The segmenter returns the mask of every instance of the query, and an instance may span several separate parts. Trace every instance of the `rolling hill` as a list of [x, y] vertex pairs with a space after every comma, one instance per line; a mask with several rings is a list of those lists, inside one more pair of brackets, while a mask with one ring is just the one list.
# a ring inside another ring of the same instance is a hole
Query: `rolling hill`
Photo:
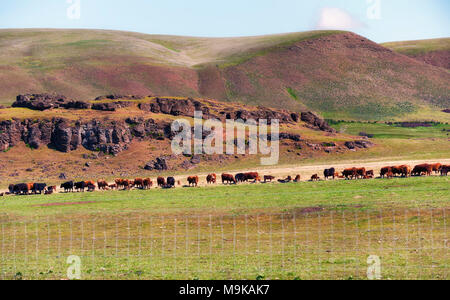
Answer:
[[9, 30], [0, 30], [0, 104], [11, 104], [17, 94], [46, 92], [62, 94], [80, 100], [88, 100], [104, 94], [119, 94], [205, 97], [219, 100], [298, 110], [308, 109], [318, 112], [327, 118], [372, 120], [425, 119], [448, 120], [448, 115], [440, 111], [450, 107], [450, 73], [446, 70], [393, 51], [350, 32], [334, 31], [318, 31], [254, 37], [228, 38], [203, 38], [151, 35], [120, 31], [35, 29]]
[[444, 38], [442, 39], [419, 40], [413, 41], [396, 42], [381, 44], [384, 46], [394, 51], [411, 57], [435, 66], [442, 67], [446, 69], [450, 69], [450, 38]]

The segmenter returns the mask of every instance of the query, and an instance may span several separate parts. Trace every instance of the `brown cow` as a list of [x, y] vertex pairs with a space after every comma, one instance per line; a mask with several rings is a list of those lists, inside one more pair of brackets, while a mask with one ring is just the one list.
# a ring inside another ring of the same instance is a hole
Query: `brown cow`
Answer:
[[438, 163], [430, 165], [432, 166], [432, 171], [436, 173], [434, 174], [438, 174], [441, 170], [442, 168], [442, 164]]
[[433, 171], [432, 165], [428, 164], [423, 164], [415, 166], [411, 174], [414, 176], [423, 176], [421, 175], [431, 176], [431, 175]]
[[407, 177], [411, 176], [411, 174], [412, 170], [410, 166], [406, 165], [403, 165], [398, 167], [400, 168], [402, 177], [408, 178]]
[[320, 179], [318, 175], [319, 174], [314, 174], [313, 176], [312, 174], [311, 181], [319, 181]]
[[343, 176], [348, 180], [349, 180], [357, 178], [357, 169], [355, 168], [348, 168], [350, 169], [345, 169], [342, 173]]
[[374, 170], [370, 170], [366, 172], [366, 179], [369, 179], [374, 178]]
[[136, 178], [134, 181], [134, 186], [137, 188], [144, 189], [144, 179], [140, 178]]
[[207, 183], [210, 184], [215, 184], [217, 181], [217, 175], [215, 174], [209, 174], [207, 177]]
[[389, 171], [386, 175], [387, 178], [390, 179], [394, 178], [394, 173], [391, 171]]
[[362, 179], [366, 177], [366, 169], [364, 168], [357, 168], [356, 171], [356, 177], [357, 179], [360, 178]]
[[261, 182], [261, 177], [260, 179], [259, 173], [255, 172], [248, 172], [250, 173], [245, 173], [244, 176], [244, 181], [247, 182], [250, 180], [254, 180], [254, 183], [258, 182], [257, 181]]
[[97, 183], [97, 185], [100, 191], [101, 190], [106, 190], [108, 188], [108, 184], [107, 182], [103, 180], [99, 180]]
[[122, 179], [122, 185], [124, 189], [125, 190], [129, 190], [133, 187], [134, 183], [133, 181], [126, 179]]
[[275, 177], [270, 175], [265, 175], [264, 178], [264, 183], [271, 182], [275, 179]]
[[143, 189], [150, 189], [153, 185], [153, 181], [149, 178], [147, 178], [143, 180]]
[[230, 183], [236, 184], [236, 181], [233, 175], [229, 174], [225, 174], [225, 173], [221, 175], [222, 179], [222, 184], [227, 184], [225, 183], [232, 184]]
[[296, 182], [297, 183], [301, 181], [301, 176], [300, 175], [296, 175], [295, 180], [294, 178], [294, 182]]
[[91, 186], [89, 185], [95, 186], [95, 182], [93, 181], [85, 181], [85, 185], [86, 187]]
[[199, 177], [197, 176], [189, 176], [187, 180], [189, 184], [190, 187], [191, 185], [197, 187], [199, 182]]
[[380, 177], [383, 178], [390, 172], [392, 171], [392, 167], [383, 167], [380, 172]]
[[115, 180], [115, 184], [116, 184], [118, 189], [121, 189], [119, 188], [123, 187], [123, 179], [117, 179]]
[[165, 178], [161, 177], [158, 177], [157, 180], [157, 185], [160, 187], [164, 187], [166, 185], [166, 181]]

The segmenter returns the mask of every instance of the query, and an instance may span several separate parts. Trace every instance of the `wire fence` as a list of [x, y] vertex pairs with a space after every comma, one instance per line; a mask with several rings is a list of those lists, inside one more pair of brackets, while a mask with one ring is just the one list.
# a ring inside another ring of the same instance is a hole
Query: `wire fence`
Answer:
[[450, 260], [448, 248], [447, 218], [450, 208], [391, 210], [323, 210], [319, 208], [293, 210], [285, 213], [266, 213], [243, 215], [213, 215], [183, 216], [163, 215], [155, 216], [140, 214], [121, 216], [100, 215], [63, 217], [55, 216], [18, 220], [5, 215], [0, 216], [1, 231], [0, 242], [1, 259], [0, 274], [1, 279], [237, 279], [448, 279]]

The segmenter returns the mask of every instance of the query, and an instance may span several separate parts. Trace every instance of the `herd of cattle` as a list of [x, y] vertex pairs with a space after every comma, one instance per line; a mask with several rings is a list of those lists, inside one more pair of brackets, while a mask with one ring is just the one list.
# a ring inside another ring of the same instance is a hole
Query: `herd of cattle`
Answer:
[[[152, 188], [154, 184], [151, 178], [138, 178], [133, 180], [125, 179], [116, 179], [114, 183], [110, 184], [104, 180], [92, 181], [83, 181], [79, 182], [69, 181], [61, 184], [60, 189], [66, 193], [71, 192], [79, 192], [101, 190], [129, 190], [133, 188], [146, 190]], [[430, 176], [434, 173], [443, 176], [447, 176], [450, 171], [450, 165], [438, 164], [424, 164], [418, 165], [413, 168], [406, 165], [383, 167], [380, 171], [380, 178], [408, 177], [413, 176]], [[44, 183], [22, 183], [18, 184], [10, 184], [8, 193], [0, 193], [0, 196], [13, 195], [43, 194], [48, 195], [57, 192], [57, 186], [48, 186]], [[364, 168], [351, 168], [343, 170], [340, 174], [335, 168], [324, 169], [324, 180], [340, 178], [348, 180], [363, 179], [370, 179], [375, 177], [375, 171]], [[256, 172], [251, 172], [247, 173], [241, 173], [234, 175], [225, 173], [221, 175], [222, 184], [237, 184], [247, 182], [265, 182], [263, 183], [273, 182], [276, 178], [270, 175], [266, 175], [262, 177]], [[162, 178], [164, 177], [157, 177], [156, 186], [166, 189], [174, 188], [176, 184], [181, 185], [181, 181], [176, 181], [174, 177]], [[278, 179], [279, 183], [301, 182], [301, 176], [296, 174], [295, 178], [289, 176], [284, 179]], [[187, 178], [188, 186], [198, 187], [199, 182], [199, 176], [191, 176]], [[207, 184], [217, 184], [217, 174], [209, 174], [207, 177]], [[317, 174], [314, 174], [309, 181], [318, 181], [322, 178]]]

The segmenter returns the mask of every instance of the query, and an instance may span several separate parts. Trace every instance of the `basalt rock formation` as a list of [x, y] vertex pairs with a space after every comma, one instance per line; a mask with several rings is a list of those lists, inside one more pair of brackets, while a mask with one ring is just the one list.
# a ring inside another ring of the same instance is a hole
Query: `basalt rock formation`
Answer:
[[18, 95], [15, 102], [12, 105], [12, 107], [21, 107], [36, 110], [42, 111], [55, 108], [74, 109], [87, 109], [92, 108], [90, 104], [86, 102], [69, 99], [63, 95], [41, 94], [26, 94], [24, 95]]
[[55, 118], [51, 120], [9, 120], [0, 122], [0, 150], [5, 151], [23, 141], [30, 147], [36, 149], [42, 146], [48, 146], [62, 152], [69, 152], [82, 147], [92, 151], [99, 151], [110, 154], [116, 155], [127, 149], [133, 139], [142, 139], [169, 138], [170, 124], [163, 122], [158, 123], [151, 119], [146, 120], [142, 119], [135, 120], [136, 123], [131, 124], [125, 121], [112, 121], [108, 122], [96, 120], [93, 120], [86, 123], [77, 122], [73, 124], [67, 120], [59, 118]]

